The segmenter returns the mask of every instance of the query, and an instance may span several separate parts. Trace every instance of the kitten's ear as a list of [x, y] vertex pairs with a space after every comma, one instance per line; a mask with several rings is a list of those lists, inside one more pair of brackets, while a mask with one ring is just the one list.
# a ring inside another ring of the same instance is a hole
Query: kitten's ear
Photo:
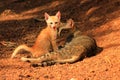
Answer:
[[74, 21], [71, 19], [70, 19], [67, 21], [72, 28], [74, 25]]
[[60, 11], [58, 11], [55, 16], [56, 16], [60, 19], [61, 18], [61, 14]]
[[49, 16], [49, 14], [45, 12], [44, 17], [45, 15], [45, 20], [48, 20]]

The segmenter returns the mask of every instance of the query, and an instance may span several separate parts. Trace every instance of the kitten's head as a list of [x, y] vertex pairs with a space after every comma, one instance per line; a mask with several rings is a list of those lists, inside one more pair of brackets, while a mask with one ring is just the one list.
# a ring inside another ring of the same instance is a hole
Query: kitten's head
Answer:
[[56, 14], [57, 15], [51, 16], [47, 13], [45, 13], [45, 18], [47, 25], [48, 26], [53, 29], [56, 30], [58, 27], [59, 29], [60, 24], [61, 14], [59, 10]]

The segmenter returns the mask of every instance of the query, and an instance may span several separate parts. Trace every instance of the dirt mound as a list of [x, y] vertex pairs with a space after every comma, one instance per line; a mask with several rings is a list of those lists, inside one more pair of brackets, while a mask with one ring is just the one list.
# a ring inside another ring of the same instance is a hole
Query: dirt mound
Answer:
[[[120, 50], [120, 0], [3, 0], [5, 1], [0, 1], [0, 59], [0, 80], [32, 80], [30, 79], [37, 80], [41, 80], [41, 79], [45, 80], [49, 79], [50, 80], [119, 80], [120, 72], [120, 54], [119, 56]], [[103, 51], [99, 54], [95, 56], [88, 58], [86, 58], [82, 61], [77, 62], [73, 64], [57, 64], [52, 66], [44, 67], [33, 68], [27, 63], [22, 62], [18, 59], [11, 59], [9, 58], [15, 47], [20, 44], [24, 43], [29, 45], [30, 47], [34, 42], [41, 29], [43, 29], [46, 24], [44, 21], [39, 22], [33, 19], [37, 17], [41, 19], [44, 19], [44, 12], [48, 12], [50, 15], [54, 14], [59, 10], [60, 10], [62, 14], [62, 22], [65, 22], [67, 19], [72, 18], [75, 22], [75, 26], [80, 30], [84, 33], [83, 34], [91, 36], [95, 38], [97, 42], [97, 45], [103, 48]], [[16, 46], [11, 46], [15, 44]]]

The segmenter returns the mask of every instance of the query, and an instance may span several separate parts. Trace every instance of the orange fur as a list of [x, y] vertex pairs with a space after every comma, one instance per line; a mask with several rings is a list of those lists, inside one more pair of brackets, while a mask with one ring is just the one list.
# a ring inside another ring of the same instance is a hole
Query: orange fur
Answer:
[[60, 16], [61, 16], [59, 11], [55, 16], [54, 16], [49, 16], [46, 12], [45, 14], [45, 18], [47, 25], [47, 27], [41, 31], [36, 40], [35, 44], [31, 47], [25, 46], [27, 45], [22, 45], [18, 46], [12, 54], [11, 58], [14, 58], [19, 51], [20, 50], [24, 49], [25, 50], [33, 54], [31, 55], [34, 57], [39, 57], [44, 54], [49, 52], [49, 51], [51, 44], [54, 51], [58, 49], [56, 42], [57, 34], [57, 28], [59, 28], [60, 24]]

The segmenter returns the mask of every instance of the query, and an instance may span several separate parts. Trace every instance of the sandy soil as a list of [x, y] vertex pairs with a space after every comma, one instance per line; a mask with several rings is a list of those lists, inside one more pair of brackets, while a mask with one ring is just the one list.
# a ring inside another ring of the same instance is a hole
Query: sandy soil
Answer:
[[[120, 80], [120, 0], [67, 0], [3, 0], [5, 1], [0, 1], [0, 80]], [[34, 42], [41, 29], [43, 29], [46, 24], [46, 23], [42, 21], [40, 22], [34, 20], [33, 18], [38, 17], [42, 19], [44, 19], [44, 12], [48, 12], [50, 15], [54, 14], [59, 10], [60, 10], [62, 14], [62, 22], [66, 22], [64, 21], [70, 18], [71, 18], [76, 22], [75, 25], [77, 28], [83, 32], [83, 34], [91, 36], [95, 38], [98, 46], [103, 48], [103, 51], [101, 52], [97, 55], [92, 57], [86, 58], [81, 61], [71, 64], [57, 64], [50, 66], [33, 68], [29, 63], [23, 62], [20, 61], [19, 58], [14, 59], [10, 59], [11, 53], [13, 52], [14, 48], [23, 43], [27, 44], [27, 45], [31, 46]]]

